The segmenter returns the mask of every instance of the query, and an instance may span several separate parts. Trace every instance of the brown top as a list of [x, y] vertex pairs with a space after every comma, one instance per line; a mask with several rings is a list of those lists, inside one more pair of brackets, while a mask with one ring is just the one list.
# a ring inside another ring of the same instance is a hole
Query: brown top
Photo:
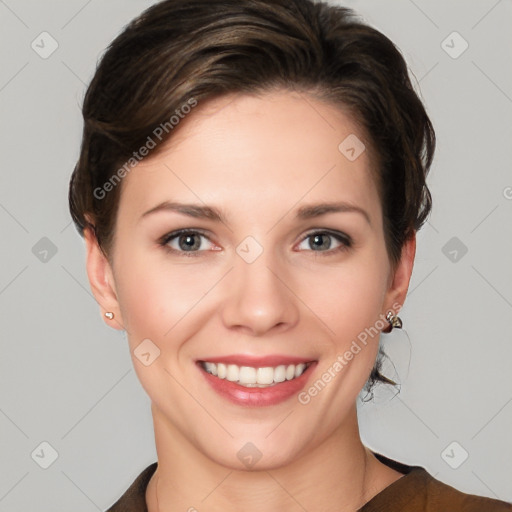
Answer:
[[[422, 466], [409, 466], [388, 458], [380, 454], [373, 452], [376, 457], [383, 463], [405, 475], [392, 483], [376, 495], [356, 512], [512, 512], [512, 504], [498, 500], [464, 493], [434, 478]], [[148, 512], [145, 497], [146, 488], [150, 479], [157, 467], [156, 461], [143, 470], [140, 474], [126, 491], [106, 512]]]

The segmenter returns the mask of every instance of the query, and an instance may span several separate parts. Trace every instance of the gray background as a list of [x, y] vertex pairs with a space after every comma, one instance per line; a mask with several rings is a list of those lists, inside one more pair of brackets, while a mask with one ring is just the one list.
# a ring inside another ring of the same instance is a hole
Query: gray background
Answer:
[[[106, 509], [156, 456], [149, 402], [134, 373], [124, 334], [105, 327], [89, 288], [84, 266], [85, 246], [71, 224], [67, 206], [68, 180], [78, 154], [81, 131], [80, 103], [99, 56], [125, 24], [153, 2], [141, 0], [0, 0], [0, 110], [1, 169], [0, 198], [1, 255], [0, 276], [1, 353], [0, 369], [0, 511], [90, 511]], [[434, 211], [419, 235], [417, 255], [409, 295], [401, 315], [406, 331], [383, 336], [384, 347], [389, 351], [403, 386], [399, 395], [379, 387], [373, 402], [359, 404], [362, 440], [373, 449], [405, 463], [423, 465], [434, 477], [466, 492], [512, 501], [512, 376], [512, 177], [511, 164], [512, 122], [512, 2], [504, 0], [457, 1], [368, 0], [343, 2], [357, 9], [367, 21], [388, 35], [402, 50], [417, 81], [438, 135], [438, 153], [428, 181], [434, 197]], [[53, 55], [41, 58], [55, 43], [41, 32], [48, 32], [59, 45]], [[470, 45], [460, 56], [465, 40]], [[58, 456], [52, 463], [52, 448]]]

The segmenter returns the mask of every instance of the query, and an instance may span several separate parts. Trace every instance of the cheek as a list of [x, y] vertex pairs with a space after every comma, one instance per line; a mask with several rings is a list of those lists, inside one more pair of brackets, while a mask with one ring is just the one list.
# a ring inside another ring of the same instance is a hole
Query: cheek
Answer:
[[129, 335], [131, 344], [135, 345], [145, 338], [153, 339], [160, 346], [172, 339], [176, 331], [181, 330], [207, 293], [217, 279], [214, 269], [200, 271], [191, 264], [174, 264], [166, 263], [164, 258], [150, 258], [142, 252], [126, 251], [131, 257], [120, 257], [116, 263], [119, 269], [120, 280], [116, 287], [123, 321]]
[[[187, 407], [187, 396], [183, 395], [183, 391], [170, 375], [176, 373], [180, 356], [186, 356], [181, 349], [186, 345], [185, 341], [193, 335], [199, 324], [194, 321], [198, 301], [207, 293], [211, 285], [189, 267], [177, 265], [172, 266], [159, 263], [141, 252], [127, 250], [125, 253], [130, 255], [117, 258], [116, 263], [120, 279], [116, 281], [118, 300], [127, 335], [134, 368], [141, 384], [151, 399], [165, 408], [166, 398], [171, 396], [180, 402], [180, 407]], [[144, 353], [149, 353], [149, 357], [144, 361]], [[177, 380], [183, 381], [182, 374]]]
[[378, 247], [370, 258], [355, 257], [342, 266], [325, 270], [313, 277], [301, 286], [304, 301], [325, 323], [330, 329], [330, 335], [342, 344], [354, 338], [365, 329], [375, 325], [381, 314], [386, 290], [386, 260], [380, 257]]
[[[152, 255], [135, 247], [126, 247], [118, 252], [116, 288], [124, 325], [129, 335], [132, 350], [145, 338], [153, 339], [162, 348], [173, 340], [190, 338], [208, 317], [218, 312], [219, 300], [229, 300], [229, 286], [230, 276], [224, 276], [231, 266], [202, 264], [195, 261], [169, 262], [164, 254]], [[373, 243], [336, 265], [316, 263], [307, 269], [289, 268], [286, 280], [304, 303], [302, 322], [323, 320], [318, 324], [319, 329], [327, 328], [327, 336], [341, 344], [349, 342], [367, 327], [374, 325], [380, 314], [385, 291], [387, 264], [384, 244]], [[289, 301], [298, 300], [290, 296]]]

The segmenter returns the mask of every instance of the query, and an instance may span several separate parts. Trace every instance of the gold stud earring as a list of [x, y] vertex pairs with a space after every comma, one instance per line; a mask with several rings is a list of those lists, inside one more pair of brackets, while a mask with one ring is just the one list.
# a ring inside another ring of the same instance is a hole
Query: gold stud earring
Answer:
[[105, 312], [105, 317], [106, 317], [111, 320], [114, 318], [114, 313], [112, 312]]
[[386, 316], [386, 319], [390, 325], [390, 331], [394, 328], [399, 328], [401, 329], [403, 325], [401, 319], [396, 315], [394, 315], [392, 311], [389, 311]]

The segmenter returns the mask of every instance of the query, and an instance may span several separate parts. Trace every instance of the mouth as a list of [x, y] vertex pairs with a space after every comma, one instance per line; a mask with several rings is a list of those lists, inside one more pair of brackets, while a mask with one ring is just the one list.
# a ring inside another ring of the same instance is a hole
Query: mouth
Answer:
[[248, 388], [265, 388], [274, 386], [281, 383], [299, 378], [314, 361], [303, 363], [272, 366], [257, 367], [249, 366], [240, 366], [235, 364], [221, 363], [217, 363], [209, 361], [199, 361], [199, 364], [204, 371], [215, 377], [229, 381]]
[[227, 356], [222, 358], [210, 358], [203, 360], [197, 360], [196, 364], [210, 388], [219, 396], [239, 406], [258, 407], [275, 405], [290, 399], [297, 395], [306, 385], [311, 376], [318, 361], [302, 359], [294, 357], [273, 356], [261, 357]]

